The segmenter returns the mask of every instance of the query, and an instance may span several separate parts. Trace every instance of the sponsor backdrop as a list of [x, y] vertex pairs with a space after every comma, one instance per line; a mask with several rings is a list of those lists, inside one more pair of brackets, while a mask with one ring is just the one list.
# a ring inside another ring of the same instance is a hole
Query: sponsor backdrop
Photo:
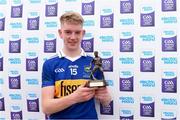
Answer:
[[179, 80], [180, 74], [179, 70], [180, 66], [179, 61], [180, 57], [179, 54], [180, 50], [178, 40], [180, 34], [179, 29], [180, 24], [179, 22], [180, 4], [178, 0], [0, 0], [0, 119], [45, 119], [46, 116], [42, 113], [41, 104], [41, 74], [43, 62], [62, 48], [62, 42], [57, 33], [59, 26], [59, 19], [60, 15], [67, 11], [76, 11], [83, 15], [85, 21], [84, 26], [86, 33], [82, 42], [82, 47], [88, 54], [93, 55], [93, 51], [98, 50], [103, 60], [103, 67], [106, 79], [109, 84], [109, 88], [113, 99], [109, 106], [105, 107], [97, 104], [97, 110], [101, 119], [166, 119], [171, 120], [180, 119], [180, 109], [179, 105], [180, 97], [180, 84]]

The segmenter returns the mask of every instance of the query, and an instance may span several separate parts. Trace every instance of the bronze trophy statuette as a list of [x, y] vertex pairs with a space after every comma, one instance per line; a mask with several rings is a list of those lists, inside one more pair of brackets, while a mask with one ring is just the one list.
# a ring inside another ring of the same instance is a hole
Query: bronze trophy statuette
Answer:
[[[90, 64], [90, 69], [94, 63], [94, 66], [92, 70], [91, 69], [90, 78], [92, 80], [88, 81], [87, 86], [88, 87], [103, 87], [107, 86], [107, 84], [105, 80], [102, 66], [102, 58], [100, 57], [99, 56], [97, 51], [95, 51], [94, 54], [95, 57], [93, 59]], [[102, 75], [102, 79], [99, 79], [95, 78], [94, 73], [99, 70], [100, 71]]]

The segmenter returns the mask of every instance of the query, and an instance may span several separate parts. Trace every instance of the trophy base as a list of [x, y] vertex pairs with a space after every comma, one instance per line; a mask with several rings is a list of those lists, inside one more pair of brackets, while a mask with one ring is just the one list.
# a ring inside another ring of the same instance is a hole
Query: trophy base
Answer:
[[90, 88], [95, 87], [103, 87], [107, 86], [106, 82], [103, 80], [92, 80], [88, 82], [87, 87], [92, 87]]

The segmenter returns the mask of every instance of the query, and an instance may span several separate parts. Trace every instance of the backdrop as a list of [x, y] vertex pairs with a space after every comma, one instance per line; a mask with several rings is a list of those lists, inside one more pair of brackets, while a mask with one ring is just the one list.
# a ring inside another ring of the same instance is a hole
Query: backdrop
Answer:
[[42, 113], [41, 104], [41, 74], [43, 62], [56, 53], [62, 48], [62, 42], [57, 33], [59, 26], [59, 18], [65, 11], [76, 11], [83, 15], [85, 21], [84, 26], [86, 33], [82, 42], [82, 47], [88, 54], [93, 55], [93, 51], [98, 50], [103, 60], [103, 68], [105, 72], [105, 77], [109, 85], [108, 87], [112, 95], [112, 101], [109, 106], [104, 108], [97, 103], [97, 111], [101, 119], [153, 119], [167, 119], [169, 120], [180, 119], [180, 87], [179, 80], [180, 74], [179, 70], [180, 66], [179, 61], [180, 57], [179, 54], [180, 50], [178, 41], [179, 35], [180, 4], [178, 0], [0, 0], [0, 119], [29, 119], [27, 120], [45, 119], [45, 115]]

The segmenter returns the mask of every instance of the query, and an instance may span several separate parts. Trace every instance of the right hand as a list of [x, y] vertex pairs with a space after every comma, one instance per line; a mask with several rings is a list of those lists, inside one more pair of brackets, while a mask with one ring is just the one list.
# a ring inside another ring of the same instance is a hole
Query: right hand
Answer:
[[75, 103], [84, 102], [89, 100], [94, 97], [95, 93], [95, 90], [98, 88], [89, 88], [84, 86], [87, 84], [82, 84], [84, 85], [79, 86], [76, 91], [75, 91], [71, 94], [70, 95], [73, 99], [75, 102]]

